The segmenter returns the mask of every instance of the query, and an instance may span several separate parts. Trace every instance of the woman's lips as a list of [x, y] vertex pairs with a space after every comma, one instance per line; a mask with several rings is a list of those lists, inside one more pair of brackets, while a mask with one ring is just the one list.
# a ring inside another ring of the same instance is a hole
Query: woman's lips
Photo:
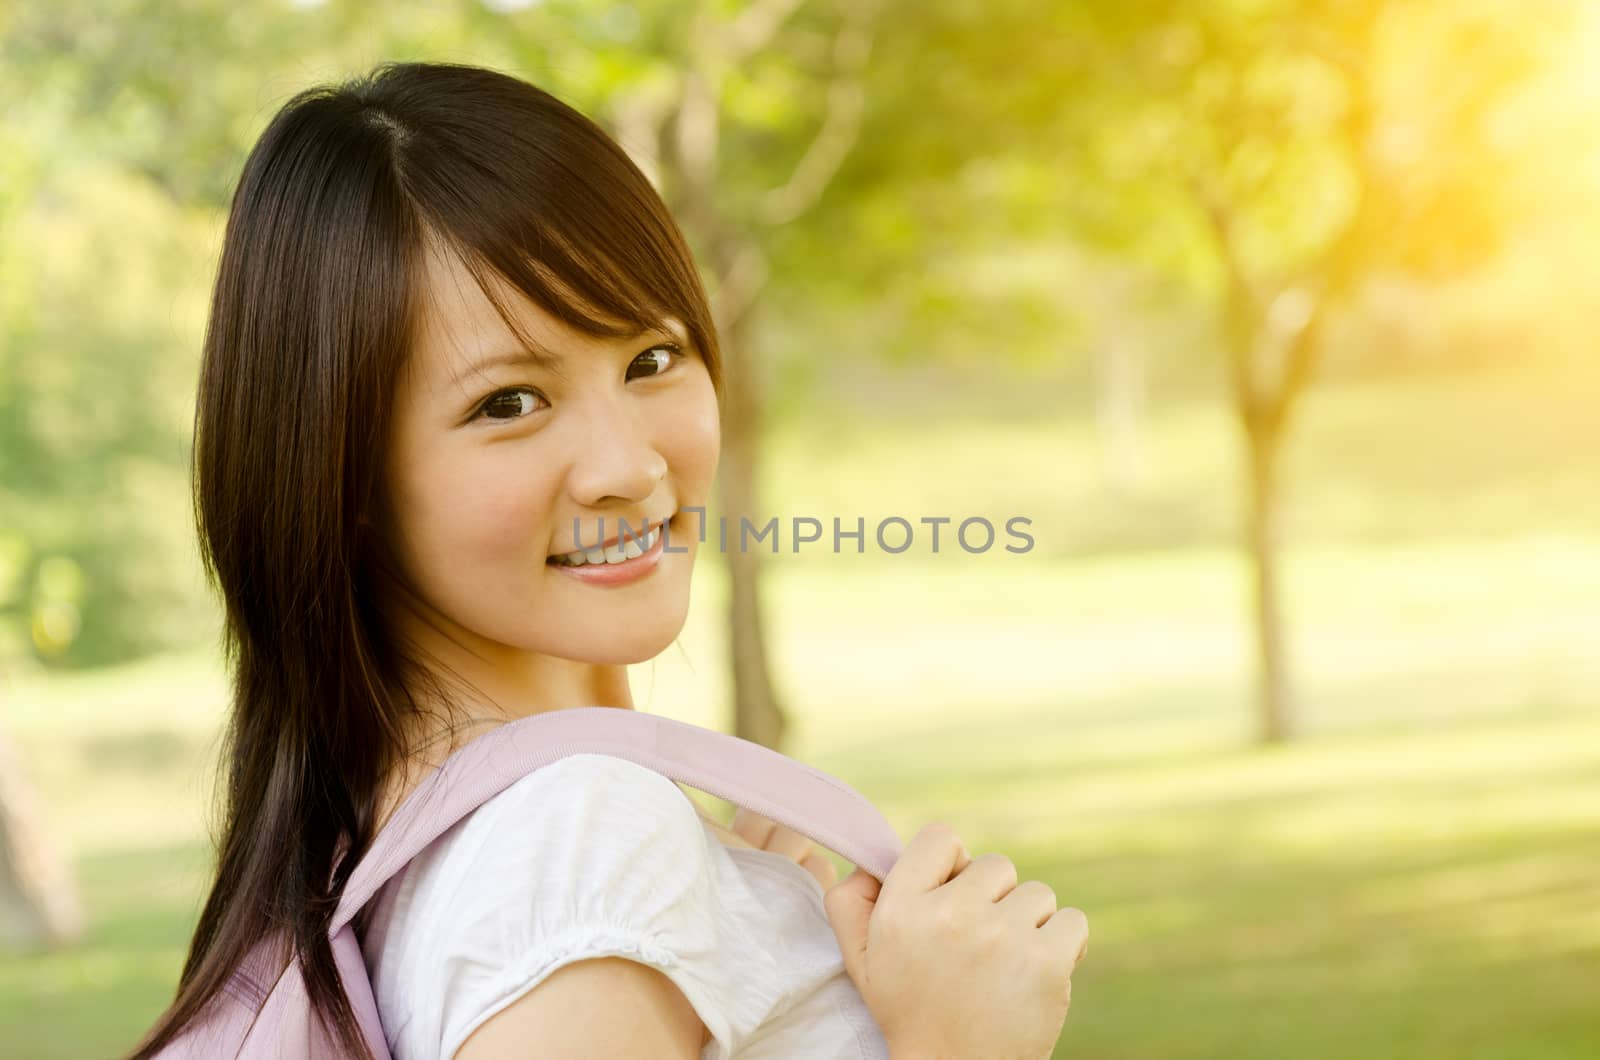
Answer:
[[[624, 533], [620, 533], [607, 540], [600, 542], [595, 546], [583, 546], [572, 551], [587, 551], [592, 547], [597, 547], [603, 549], [613, 547], [621, 543], [626, 539], [640, 539], [645, 535], [652, 532], [660, 533], [677, 513], [654, 522], [646, 523], [637, 530], [630, 529]], [[551, 554], [551, 560], [568, 553]]]
[[587, 564], [573, 566], [547, 561], [546, 565], [565, 575], [593, 584], [611, 586], [631, 583], [652, 573], [659, 566], [667, 536], [667, 532], [660, 532], [650, 549], [637, 556], [619, 563]]

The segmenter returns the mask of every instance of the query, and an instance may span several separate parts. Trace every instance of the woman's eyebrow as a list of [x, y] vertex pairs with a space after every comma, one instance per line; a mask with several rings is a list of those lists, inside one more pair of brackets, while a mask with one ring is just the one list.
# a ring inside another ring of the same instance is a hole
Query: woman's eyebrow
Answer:
[[[565, 376], [561, 369], [563, 358], [557, 352], [526, 346], [521, 346], [488, 357], [474, 364], [452, 381], [458, 384], [471, 375], [481, 375], [491, 368], [507, 365], [530, 365], [548, 371], [557, 376]], [[651, 337], [661, 338], [673, 342], [687, 341], [687, 335], [665, 323], [619, 337], [617, 342], [632, 343]]]
[[459, 383], [471, 375], [481, 375], [490, 368], [506, 365], [532, 365], [557, 375], [561, 374], [560, 367], [562, 360], [559, 355], [530, 347], [519, 347], [489, 357], [471, 366], [453, 381]]

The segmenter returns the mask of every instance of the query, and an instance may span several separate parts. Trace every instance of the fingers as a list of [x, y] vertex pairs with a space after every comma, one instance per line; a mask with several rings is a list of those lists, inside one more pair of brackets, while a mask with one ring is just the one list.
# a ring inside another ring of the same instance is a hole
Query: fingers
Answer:
[[1086, 915], [1081, 910], [1074, 907], [1063, 907], [1054, 913], [1039, 930], [1051, 939], [1051, 945], [1063, 952], [1074, 953], [1074, 969], [1088, 955], [1089, 927]]
[[997, 853], [987, 853], [970, 861], [947, 886], [958, 891], [968, 892], [992, 902], [999, 902], [1017, 888], [1018, 878], [1016, 867], [1010, 859]]
[[812, 850], [800, 860], [800, 865], [808, 871], [826, 889], [832, 887], [838, 880], [837, 870], [831, 860], [817, 850]]
[[998, 903], [1002, 911], [1023, 921], [1031, 928], [1041, 928], [1057, 911], [1056, 895], [1048, 884], [1038, 880], [1029, 880], [1013, 887]]
[[805, 835], [739, 806], [736, 812], [733, 823], [733, 830], [753, 845], [759, 848], [781, 854], [803, 865], [805, 857], [815, 849], [813, 842]]
[[761, 849], [767, 849], [767, 842], [778, 826], [771, 820], [740, 806], [736, 808], [732, 824], [732, 830], [753, 845]]
[[781, 854], [796, 862], [816, 879], [825, 890], [838, 882], [837, 868], [815, 845], [807, 836], [742, 807], [737, 807], [733, 823], [733, 831], [758, 848]]
[[950, 879], [958, 876], [970, 866], [973, 860], [966, 845], [962, 843], [957, 852], [957, 856], [950, 873]]
[[939, 888], [963, 871], [971, 862], [970, 854], [953, 828], [945, 822], [933, 822], [923, 827], [907, 845], [883, 881], [879, 901], [888, 907]]

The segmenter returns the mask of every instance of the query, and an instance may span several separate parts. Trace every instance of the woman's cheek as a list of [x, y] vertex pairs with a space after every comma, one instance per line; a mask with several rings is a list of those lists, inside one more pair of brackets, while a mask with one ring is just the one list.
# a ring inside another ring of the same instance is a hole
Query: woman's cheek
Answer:
[[705, 485], [713, 477], [720, 455], [720, 412], [710, 380], [702, 368], [698, 386], [686, 389], [682, 400], [671, 412], [669, 419], [670, 427], [665, 436], [672, 441], [669, 459], [678, 475], [700, 480], [696, 485]]
[[464, 544], [470, 542], [490, 554], [496, 555], [544, 549], [551, 534], [559, 536], [558, 529], [549, 525], [550, 508], [549, 493], [541, 489], [524, 464], [520, 467], [506, 466], [509, 462], [500, 461], [479, 467], [468, 473], [456, 473], [450, 491], [451, 503], [440, 512], [440, 518], [451, 520], [455, 528], [452, 535]]

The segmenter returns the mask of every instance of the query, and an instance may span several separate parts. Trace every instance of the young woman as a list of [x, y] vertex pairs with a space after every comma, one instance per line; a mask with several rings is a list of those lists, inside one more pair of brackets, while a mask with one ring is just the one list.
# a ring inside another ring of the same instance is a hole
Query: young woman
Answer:
[[[355, 1056], [364, 1052], [329, 952], [326, 927], [350, 871], [404, 796], [447, 756], [489, 727], [529, 714], [587, 705], [633, 709], [625, 666], [654, 657], [677, 637], [686, 615], [698, 527], [718, 463], [720, 368], [715, 330], [692, 258], [659, 197], [621, 149], [588, 119], [528, 83], [474, 66], [402, 64], [297, 96], [276, 116], [249, 157], [232, 204], [205, 344], [196, 419], [195, 504], [207, 571], [223, 596], [233, 687], [220, 858], [172, 1007], [134, 1057], [148, 1057], [202, 1011], [247, 949], [273, 925], [290, 925], [313, 1003]], [[397, 1058], [1041, 1056], [1058, 1037], [1088, 932], [1083, 916], [996, 854], [972, 859], [947, 825], [924, 827], [881, 886], [860, 870], [836, 885], [830, 863], [794, 832], [742, 811], [728, 833], [668, 778], [619, 757], [581, 753], [532, 772], [447, 832], [371, 901], [356, 924], [391, 1050]], [[351, 850], [331, 873], [341, 836]]]

